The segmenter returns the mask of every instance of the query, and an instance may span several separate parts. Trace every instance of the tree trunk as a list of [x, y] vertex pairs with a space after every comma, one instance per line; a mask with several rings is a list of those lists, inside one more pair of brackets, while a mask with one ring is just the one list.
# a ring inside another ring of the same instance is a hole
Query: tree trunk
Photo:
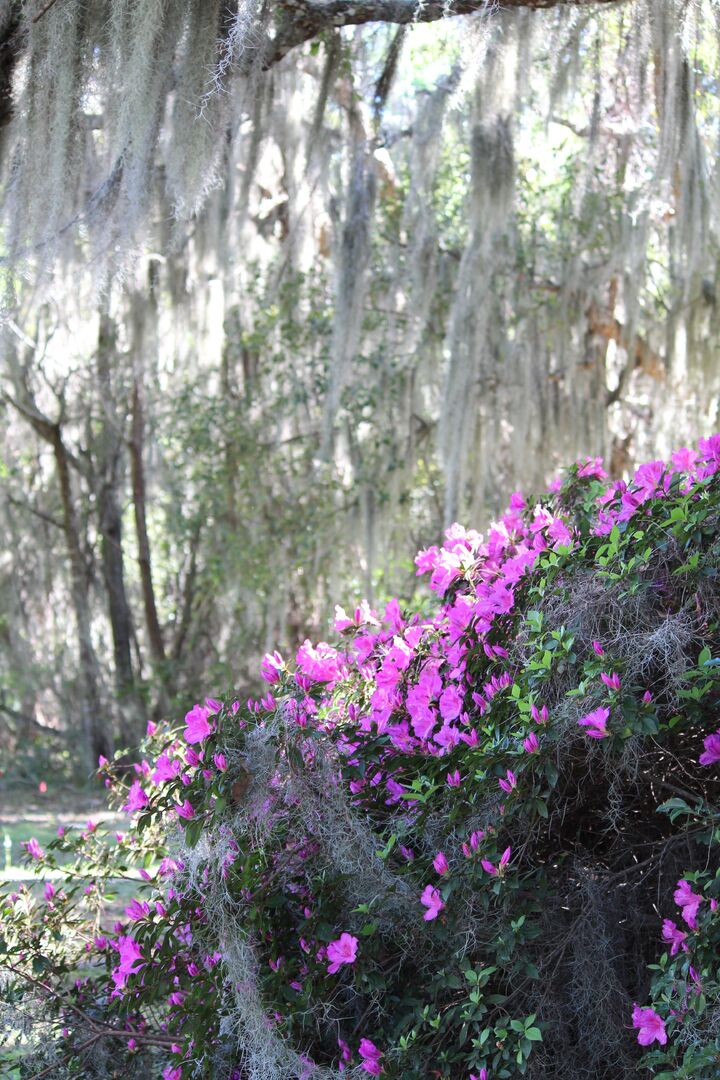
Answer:
[[60, 423], [48, 423], [44, 432], [35, 421], [34, 426], [51, 444], [56, 465], [62, 504], [65, 536], [70, 561], [71, 581], [71, 593], [78, 635], [81, 685], [80, 715], [87, 751], [94, 769], [99, 755], [110, 756], [112, 752], [112, 739], [102, 716], [99, 688], [98, 662], [92, 642], [89, 586], [81, 544], [78, 521], [73, 499], [68, 452], [63, 440]]
[[144, 417], [142, 379], [136, 374], [133, 387], [130, 451], [133, 500], [141, 581], [147, 634], [153, 666], [163, 685], [167, 684], [168, 675], [164, 642], [158, 615], [152, 574], [151, 551], [147, 527], [146, 506], [146, 484], [144, 462]]
[[146, 717], [144, 702], [135, 681], [131, 650], [133, 635], [132, 617], [126, 591], [122, 529], [122, 512], [119, 494], [123, 451], [122, 425], [113, 406], [115, 398], [111, 381], [111, 359], [115, 350], [114, 325], [104, 311], [100, 317], [97, 357], [97, 375], [102, 419], [95, 443], [98, 474], [97, 498], [103, 575], [107, 592], [109, 616], [112, 630], [115, 679], [122, 738], [126, 746], [134, 745], [141, 735]]

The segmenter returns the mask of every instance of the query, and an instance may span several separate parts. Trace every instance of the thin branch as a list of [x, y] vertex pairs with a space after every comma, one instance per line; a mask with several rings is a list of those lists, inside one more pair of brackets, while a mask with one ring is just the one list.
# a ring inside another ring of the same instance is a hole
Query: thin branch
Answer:
[[49, 0], [44, 6], [32, 19], [32, 24], [37, 24], [42, 18], [46, 14], [47, 14], [54, 5], [57, 0]]
[[43, 521], [63, 531], [65, 527], [63, 522], [55, 517], [39, 509], [27, 502], [24, 502], [12, 496], [8, 496], [7, 500], [9, 504], [22, 510], [26, 510]]

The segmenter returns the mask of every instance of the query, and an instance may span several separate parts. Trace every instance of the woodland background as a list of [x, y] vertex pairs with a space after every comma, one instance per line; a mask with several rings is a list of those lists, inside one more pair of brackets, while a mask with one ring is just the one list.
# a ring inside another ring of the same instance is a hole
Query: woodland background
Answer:
[[[3, 309], [0, 393], [0, 736], [6, 777], [35, 781], [49, 769], [87, 774], [100, 753], [135, 742], [149, 720], [183, 713], [200, 694], [253, 690], [260, 654], [328, 635], [333, 605], [414, 593], [413, 554], [455, 520], [483, 529], [518, 487], [529, 495], [580, 454], [603, 455], [613, 477], [718, 428], [718, 17], [714, 4], [638, 2], [543, 11], [492, 9], [428, 24], [329, 26], [270, 63], [256, 62], [259, 5], [240, 4], [231, 59], [242, 74], [227, 84], [217, 44], [221, 3], [137, 4], [135, 34], [96, 54], [87, 46], [127, 5], [102, 3], [94, 15], [62, 0], [32, 26], [22, 65], [2, 74]], [[2, 64], [6, 65], [16, 4], [0, 9]], [[134, 151], [113, 171], [117, 140]]]

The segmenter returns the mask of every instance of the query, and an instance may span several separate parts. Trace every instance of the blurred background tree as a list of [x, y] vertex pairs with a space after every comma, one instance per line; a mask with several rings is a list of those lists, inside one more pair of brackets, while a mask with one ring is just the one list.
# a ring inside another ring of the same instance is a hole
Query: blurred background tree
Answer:
[[260, 652], [326, 634], [332, 601], [413, 592], [411, 556], [457, 517], [483, 528], [516, 486], [532, 492], [578, 454], [603, 454], [615, 475], [716, 428], [718, 401], [718, 6], [715, 0], [630, 0], [621, 4], [510, 4], [408, 2], [139, 0], [5, 2], [0, 5], [0, 149], [3, 175], [0, 513], [6, 540], [0, 561], [0, 733], [9, 768], [29, 776], [43, 759], [87, 772], [98, 754], [134, 741], [149, 719], [172, 713], [205, 692], [250, 688]]

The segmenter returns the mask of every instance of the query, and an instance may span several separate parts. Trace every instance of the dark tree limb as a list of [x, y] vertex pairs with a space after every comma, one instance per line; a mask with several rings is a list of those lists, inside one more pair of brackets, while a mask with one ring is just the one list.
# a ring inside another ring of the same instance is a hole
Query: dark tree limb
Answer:
[[561, 6], [579, 7], [606, 6], [618, 0], [500, 0], [385, 0], [279, 0], [275, 7], [277, 35], [268, 46], [268, 54], [264, 62], [268, 68], [293, 48], [334, 27], [380, 22], [403, 25], [419, 22], [434, 22], [446, 17], [482, 13], [491, 15], [506, 9], [526, 8], [532, 10], [541, 10]]
[[144, 416], [143, 387], [140, 379], [136, 379], [133, 387], [132, 400], [131, 433], [129, 448], [130, 452], [133, 499], [141, 583], [149, 644], [153, 661], [157, 664], [164, 664], [166, 659], [164, 641], [157, 610], [152, 573], [151, 553], [146, 514], [146, 485], [144, 459]]

